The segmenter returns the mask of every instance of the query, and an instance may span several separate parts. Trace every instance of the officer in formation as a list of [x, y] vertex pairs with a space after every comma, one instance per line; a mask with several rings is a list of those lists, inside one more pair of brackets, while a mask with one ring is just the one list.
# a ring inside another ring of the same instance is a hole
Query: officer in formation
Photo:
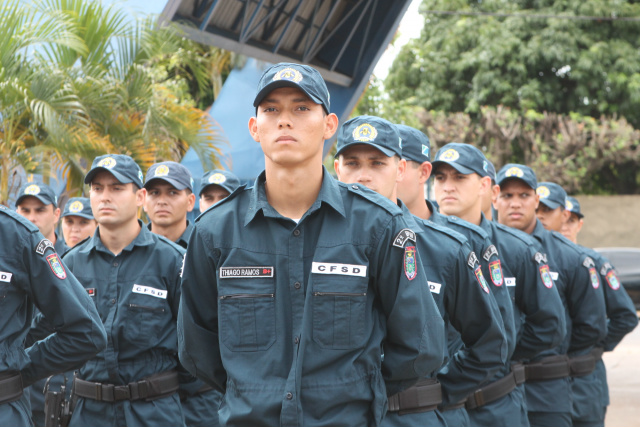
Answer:
[[404, 390], [442, 365], [445, 349], [443, 321], [429, 290], [415, 236], [409, 228], [398, 206], [362, 185], [337, 183], [322, 166], [323, 145], [338, 129], [338, 118], [330, 112], [329, 95], [325, 82], [315, 68], [283, 62], [268, 68], [261, 77], [254, 103], [257, 115], [249, 120], [249, 131], [265, 153], [265, 169], [252, 188], [242, 187], [204, 212], [196, 221], [185, 257], [178, 328], [180, 359], [189, 371], [224, 393], [219, 411], [221, 426], [374, 426], [383, 421], [388, 397]]
[[200, 212], [204, 212], [211, 206], [227, 197], [232, 193], [240, 186], [240, 182], [237, 176], [231, 172], [220, 169], [206, 172], [202, 177], [200, 182], [199, 203]]
[[[501, 368], [506, 361], [507, 344], [498, 307], [492, 295], [474, 274], [479, 264], [465, 237], [451, 230], [413, 216], [408, 209], [397, 197], [397, 181], [403, 180], [409, 168], [415, 172], [423, 159], [419, 141], [427, 136], [409, 127], [393, 124], [379, 117], [361, 116], [344, 123], [338, 136], [335, 170], [341, 182], [362, 184], [388, 198], [402, 209], [405, 220], [416, 236], [416, 247], [422, 255], [422, 265], [429, 280], [429, 288], [439, 308], [447, 329], [451, 328], [456, 339], [448, 340], [448, 360], [418, 384], [389, 398], [389, 408], [382, 426], [447, 426], [441, 408], [459, 402]], [[465, 411], [462, 407], [450, 410], [458, 416], [458, 425], [468, 425]], [[411, 163], [401, 157], [419, 158]], [[458, 336], [464, 346], [456, 346]], [[439, 372], [443, 373], [439, 383], [436, 377]]]
[[[28, 427], [32, 425], [28, 393], [22, 389], [50, 375], [79, 367], [105, 348], [107, 340], [104, 328], [94, 305], [87, 293], [62, 261], [52, 242], [43, 236], [37, 226], [4, 206], [0, 206], [0, 235], [6, 244], [0, 245], [0, 299], [2, 307], [0, 311], [0, 426]], [[36, 342], [26, 348], [25, 342], [34, 313], [34, 306], [56, 325], [56, 333], [46, 340]]]
[[89, 199], [84, 197], [75, 197], [69, 199], [66, 203], [61, 218], [61, 226], [64, 239], [67, 246], [71, 248], [94, 234], [97, 225], [92, 212]]
[[55, 193], [51, 187], [45, 184], [27, 183], [21, 187], [18, 193], [18, 197], [15, 203], [17, 212], [34, 224], [47, 239], [54, 244], [54, 248], [58, 254], [63, 255], [68, 248], [63, 239], [60, 239], [55, 230], [58, 221], [60, 217], [60, 210], [58, 206], [58, 199]]
[[[608, 259], [595, 250], [582, 247], [593, 259], [600, 277], [605, 299], [606, 311], [608, 323], [606, 337], [596, 345], [596, 366], [594, 372], [586, 376], [575, 378], [572, 385], [573, 399], [572, 421], [574, 427], [592, 427], [603, 426], [606, 412], [606, 408], [609, 404], [609, 396], [604, 363], [599, 355], [600, 352], [613, 350], [626, 334], [632, 331], [638, 325], [638, 317], [633, 303], [617, 277], [614, 267]], [[562, 234], [577, 245], [577, 236], [582, 226], [584, 216], [581, 212], [578, 200], [567, 195], [565, 208], [571, 214], [562, 229]]]

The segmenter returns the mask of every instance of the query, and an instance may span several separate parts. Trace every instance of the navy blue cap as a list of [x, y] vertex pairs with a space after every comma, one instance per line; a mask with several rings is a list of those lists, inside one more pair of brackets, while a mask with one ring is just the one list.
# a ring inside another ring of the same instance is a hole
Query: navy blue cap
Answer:
[[175, 189], [180, 190], [188, 189], [193, 192], [194, 181], [190, 172], [186, 167], [179, 163], [171, 161], [167, 161], [154, 164], [148, 169], [144, 185], [146, 189], [151, 180], [162, 180], [172, 185]]
[[585, 216], [581, 213], [581, 209], [579, 201], [575, 198], [571, 196], [567, 196], [565, 208], [572, 213], [577, 215], [579, 218], [583, 218]]
[[415, 161], [421, 164], [426, 161], [430, 161], [430, 142], [428, 137], [421, 131], [412, 127], [400, 124], [395, 124], [402, 141], [402, 159]]
[[45, 184], [27, 183], [21, 187], [18, 193], [18, 197], [15, 203], [16, 208], [26, 197], [34, 197], [41, 201], [45, 205], [49, 205], [51, 204], [55, 207], [57, 207], [57, 197], [55, 193], [51, 187]]
[[95, 175], [102, 170], [110, 172], [121, 184], [132, 183], [139, 188], [143, 188], [143, 174], [140, 168], [130, 156], [118, 154], [107, 154], [95, 158], [89, 171], [84, 179], [84, 184], [90, 184]]
[[66, 203], [61, 217], [72, 216], [77, 216], [89, 219], [94, 219], [93, 213], [90, 204], [90, 199], [83, 197], [75, 197], [69, 199]]
[[317, 104], [321, 104], [328, 114], [330, 110], [330, 96], [325, 81], [318, 71], [310, 66], [292, 63], [278, 63], [267, 68], [262, 75], [258, 84], [257, 94], [252, 105], [257, 108], [264, 98], [275, 89], [286, 87], [293, 87], [301, 90], [313, 101]]
[[566, 203], [567, 195], [566, 191], [559, 185], [551, 182], [542, 182], [538, 184], [536, 192], [540, 198], [540, 202], [544, 204], [551, 209], [555, 209], [559, 207], [565, 208]]
[[497, 176], [495, 167], [493, 163], [487, 159], [488, 163], [488, 165], [487, 172], [489, 177], [495, 182], [497, 181]]
[[347, 148], [356, 145], [362, 144], [371, 146], [376, 148], [389, 157], [396, 155], [402, 158], [402, 142], [396, 126], [390, 122], [379, 117], [363, 115], [351, 119], [345, 122], [340, 129], [337, 140], [337, 151], [335, 155], [337, 157]]
[[538, 187], [537, 178], [535, 172], [529, 167], [521, 164], [509, 163], [502, 167], [497, 174], [496, 183], [500, 185], [509, 179], [518, 179], [522, 181], [534, 190]]
[[460, 173], [468, 175], [469, 174], [476, 173], [482, 177], [490, 176], [488, 170], [489, 166], [489, 162], [481, 151], [477, 148], [469, 144], [463, 143], [457, 143], [453, 142], [445, 145], [438, 150], [434, 163], [432, 161], [434, 173], [440, 165], [446, 164], [452, 167]]
[[199, 193], [200, 197], [205, 188], [211, 185], [217, 185], [224, 189], [230, 193], [236, 190], [240, 185], [239, 179], [236, 175], [229, 171], [220, 169], [216, 169], [205, 173], [201, 180], [201, 185]]

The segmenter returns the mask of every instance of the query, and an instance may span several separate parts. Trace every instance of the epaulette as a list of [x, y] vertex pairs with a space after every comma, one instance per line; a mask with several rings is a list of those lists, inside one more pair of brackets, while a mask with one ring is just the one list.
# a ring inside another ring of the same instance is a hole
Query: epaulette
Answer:
[[462, 245], [469, 243], [467, 238], [462, 234], [450, 228], [445, 227], [434, 222], [430, 220], [421, 220], [425, 225], [441, 233], [446, 235], [457, 242]]
[[489, 235], [480, 227], [467, 221], [461, 219], [455, 216], [446, 216], [448, 222], [452, 224], [456, 224], [466, 228], [485, 238], [489, 238]]
[[532, 236], [520, 230], [510, 227], [504, 225], [499, 223], [494, 223], [496, 227], [503, 231], [508, 233], [526, 244], [532, 246], [536, 246]]
[[235, 197], [246, 189], [246, 184], [242, 184], [237, 188], [228, 196], [207, 209], [203, 212], [195, 219], [194, 223], [199, 221], [204, 215], [213, 210], [235, 198]]
[[168, 239], [164, 236], [156, 234], [156, 236], [159, 240], [164, 242], [177, 251], [181, 256], [185, 254], [185, 250], [183, 247]]
[[34, 224], [16, 212], [4, 206], [0, 206], [0, 213], [3, 213], [17, 222], [21, 224], [31, 232], [37, 232], [40, 230]]
[[338, 181], [338, 185], [348, 189], [349, 192], [355, 194], [364, 199], [369, 201], [374, 204], [383, 208], [392, 215], [402, 214], [402, 210], [394, 203], [387, 198], [372, 190], [360, 184], [346, 184]]

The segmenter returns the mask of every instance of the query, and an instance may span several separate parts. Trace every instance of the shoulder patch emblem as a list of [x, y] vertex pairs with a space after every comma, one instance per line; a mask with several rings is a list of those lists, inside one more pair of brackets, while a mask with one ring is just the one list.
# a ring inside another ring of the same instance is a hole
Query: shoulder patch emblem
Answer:
[[475, 265], [479, 263], [478, 259], [475, 253], [476, 252], [471, 251], [469, 255], [467, 261], [467, 263], [470, 268], [474, 268]]
[[408, 246], [405, 248], [404, 259], [404, 271], [406, 276], [409, 281], [413, 280], [417, 274], [416, 251], [415, 246]]
[[502, 286], [503, 282], [503, 275], [502, 273], [500, 260], [497, 260], [490, 263], [489, 264], [491, 279], [495, 286]]
[[475, 270], [474, 272], [477, 279], [481, 287], [486, 293], [490, 293], [490, 291], [487, 283], [484, 277], [483, 276], [482, 271], [480, 266], [478, 266]]
[[35, 252], [43, 256], [47, 248], [50, 248], [55, 251], [55, 248], [51, 241], [45, 238], [40, 241], [37, 245], [35, 249]]
[[410, 240], [411, 241], [416, 242], [416, 236], [415, 232], [407, 228], [405, 228], [398, 233], [394, 239], [393, 245], [400, 248], [404, 248], [405, 243]]
[[66, 279], [67, 275], [63, 265], [60, 260], [57, 253], [52, 254], [47, 256], [46, 259], [51, 269], [55, 276], [62, 280]]
[[606, 279], [611, 289], [615, 291], [619, 289], [620, 287], [620, 283], [614, 270], [612, 268], [606, 275]]
[[595, 264], [592, 258], [588, 257], [587, 256], [583, 262], [583, 266], [587, 268], [594, 267], [595, 265]]
[[540, 253], [541, 252], [536, 252], [536, 254], [534, 256], [534, 261], [538, 263], [539, 264], [547, 263], [547, 259], [546, 254]]
[[542, 281], [546, 288], [552, 288], [553, 286], [553, 281], [548, 265], [544, 264], [546, 265], [542, 265], [539, 269]]
[[485, 251], [483, 255], [483, 258], [487, 261], [489, 261], [493, 255], [498, 255], [498, 252], [495, 246], [494, 245], [490, 245]]
[[589, 269], [589, 273], [592, 286], [594, 289], [598, 289], [600, 284], [598, 274], [595, 267], [590, 267]]
[[603, 276], [607, 275], [608, 271], [613, 269], [613, 267], [609, 262], [605, 262], [607, 263], [604, 263], [600, 271], [600, 274]]

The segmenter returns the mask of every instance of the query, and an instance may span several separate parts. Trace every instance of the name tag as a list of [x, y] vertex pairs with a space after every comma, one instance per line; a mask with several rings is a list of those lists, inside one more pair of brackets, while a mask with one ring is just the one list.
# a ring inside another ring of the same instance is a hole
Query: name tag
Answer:
[[559, 275], [559, 273], [557, 272], [550, 272], [551, 276], [554, 281], [558, 279]]
[[361, 265], [357, 265], [334, 263], [326, 263], [312, 262], [312, 273], [323, 274], [350, 275], [351, 276], [366, 277], [367, 266]]
[[0, 281], [3, 282], [10, 282], [12, 277], [12, 273], [6, 272], [1, 272], [0, 270]]
[[428, 281], [429, 288], [432, 293], [434, 293], [439, 294], [441, 290], [441, 286], [443, 286], [439, 283]]
[[134, 284], [132, 291], [134, 293], [142, 294], [152, 296], [157, 298], [166, 299], [167, 297], [167, 290], [161, 290], [150, 287]]
[[220, 279], [233, 278], [257, 278], [274, 277], [274, 267], [270, 266], [252, 266], [250, 267], [221, 267], [219, 270], [219, 275]]
[[505, 282], [507, 287], [515, 287], [516, 285], [516, 278], [514, 277], [505, 277]]

